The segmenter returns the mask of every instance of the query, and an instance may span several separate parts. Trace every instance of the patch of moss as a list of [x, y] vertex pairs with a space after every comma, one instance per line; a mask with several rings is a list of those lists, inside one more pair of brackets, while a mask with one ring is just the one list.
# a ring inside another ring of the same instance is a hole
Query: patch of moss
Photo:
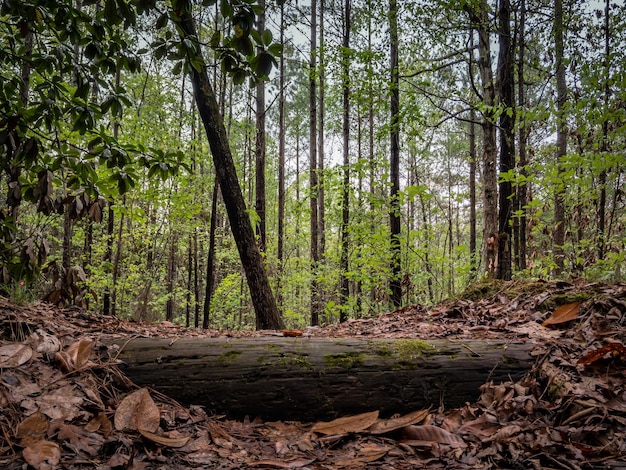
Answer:
[[242, 352], [240, 351], [232, 350], [234, 351], [229, 351], [219, 356], [217, 360], [221, 363], [225, 364], [229, 364], [233, 362], [236, 358], [242, 354]]
[[293, 367], [305, 369], [312, 369], [313, 367], [306, 356], [301, 354], [289, 354], [287, 355], [282, 355], [277, 359], [277, 364], [286, 367]]
[[413, 359], [417, 357], [432, 355], [438, 352], [438, 350], [433, 344], [423, 340], [415, 339], [401, 339], [394, 342], [393, 345], [394, 349], [400, 360], [404, 361]]
[[331, 354], [325, 355], [323, 359], [326, 365], [330, 367], [349, 368], [353, 368], [358, 366], [362, 363], [364, 358], [362, 353], [354, 352], [346, 352], [348, 353]]
[[374, 354], [380, 357], [388, 358], [393, 356], [393, 349], [390, 344], [386, 343], [369, 343], [368, 349]]

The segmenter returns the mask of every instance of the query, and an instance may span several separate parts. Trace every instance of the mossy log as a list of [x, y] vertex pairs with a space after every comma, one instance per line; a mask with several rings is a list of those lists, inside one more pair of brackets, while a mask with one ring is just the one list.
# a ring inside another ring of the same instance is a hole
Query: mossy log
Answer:
[[203, 405], [212, 413], [223, 413], [234, 418], [259, 416], [267, 420], [290, 420], [311, 421], [375, 410], [386, 416], [442, 405], [448, 408], [459, 407], [476, 399], [481, 385], [490, 380], [497, 382], [520, 378], [533, 364], [530, 353], [532, 345], [520, 342], [448, 340], [427, 341], [406, 339], [314, 338], [257, 337], [253, 338], [193, 338], [189, 339], [139, 338], [128, 342], [116, 341], [123, 349], [119, 357], [123, 362], [121, 367], [125, 374], [138, 385], [151, 387], [182, 403]]

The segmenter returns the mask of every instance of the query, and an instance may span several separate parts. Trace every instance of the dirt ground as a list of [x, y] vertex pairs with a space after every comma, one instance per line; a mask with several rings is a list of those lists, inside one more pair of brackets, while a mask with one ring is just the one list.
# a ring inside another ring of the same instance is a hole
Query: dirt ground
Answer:
[[[169, 323], [140, 324], [39, 303], [22, 307], [0, 298], [0, 469], [184, 469], [188, 468], [385, 469], [626, 469], [626, 284], [575, 282], [488, 282], [473, 286], [460, 297], [429, 308], [416, 305], [374, 317], [326, 327], [282, 332], [241, 332], [187, 329]], [[376, 410], [327, 422], [263, 421], [252, 415], [241, 421], [210, 414], [200, 406], [183, 406], [155, 390], [136, 387], [120, 370], [116, 354], [101, 341], [102, 337], [178, 337], [278, 335], [445, 339], [508, 339], [533, 343], [534, 367], [518, 382], [483, 384], [479, 400], [457, 409], [418, 409], [403, 416], [382, 417]]]

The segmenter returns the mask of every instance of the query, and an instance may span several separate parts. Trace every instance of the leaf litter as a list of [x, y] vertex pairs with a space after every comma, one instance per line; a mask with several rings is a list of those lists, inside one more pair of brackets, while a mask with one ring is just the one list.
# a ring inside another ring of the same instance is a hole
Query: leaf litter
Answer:
[[69, 469], [183, 469], [187, 468], [400, 469], [420, 468], [463, 469], [583, 469], [626, 468], [626, 285], [577, 282], [495, 282], [433, 307], [409, 306], [397, 311], [322, 328], [298, 330], [304, 336], [452, 339], [514, 339], [532, 342], [535, 362], [531, 371], [518, 382], [490, 383], [487, 376], [479, 400], [461, 408], [421, 410], [402, 416], [381, 417], [376, 410], [327, 422], [265, 422], [253, 416], [238, 422], [219, 415], [210, 415], [200, 406], [184, 407], [155, 391], [133, 385], [118, 368], [115, 350], [108, 350], [103, 337], [171, 337], [293, 335], [293, 329], [282, 332], [235, 332], [189, 329], [166, 322], [156, 325], [127, 322], [113, 317], [91, 315], [76, 309], [60, 309], [41, 302], [25, 308], [0, 298], [0, 468]]

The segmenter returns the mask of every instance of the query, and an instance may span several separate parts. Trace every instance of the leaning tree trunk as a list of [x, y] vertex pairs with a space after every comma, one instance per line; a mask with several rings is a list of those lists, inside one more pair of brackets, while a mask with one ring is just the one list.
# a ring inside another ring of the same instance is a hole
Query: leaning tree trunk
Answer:
[[265, 337], [252, 338], [194, 338], [173, 340], [166, 338], [138, 338], [130, 340], [114, 340], [123, 348], [118, 357], [123, 361], [122, 370], [137, 385], [151, 387], [184, 404], [199, 404], [216, 413], [225, 413], [234, 418], [261, 416], [266, 419], [309, 421], [374, 410], [389, 415], [442, 405], [448, 408], [459, 407], [478, 398], [481, 385], [488, 381], [498, 382], [519, 379], [535, 363], [529, 354], [533, 346], [529, 343], [488, 340], [426, 341], [414, 339], [314, 338]]
[[[277, 307], [254, 233], [238, 179], [224, 124], [223, 117], [219, 110], [218, 104], [205, 67], [196, 68], [191, 65], [190, 72], [196, 103], [205, 128], [224, 202], [228, 215], [231, 228], [245, 273], [256, 314], [256, 325], [258, 329], [279, 329], [285, 327]], [[183, 39], [190, 39], [197, 42], [196, 26], [191, 15], [191, 2], [182, 2], [172, 17]], [[205, 63], [198, 46], [193, 63]]]

